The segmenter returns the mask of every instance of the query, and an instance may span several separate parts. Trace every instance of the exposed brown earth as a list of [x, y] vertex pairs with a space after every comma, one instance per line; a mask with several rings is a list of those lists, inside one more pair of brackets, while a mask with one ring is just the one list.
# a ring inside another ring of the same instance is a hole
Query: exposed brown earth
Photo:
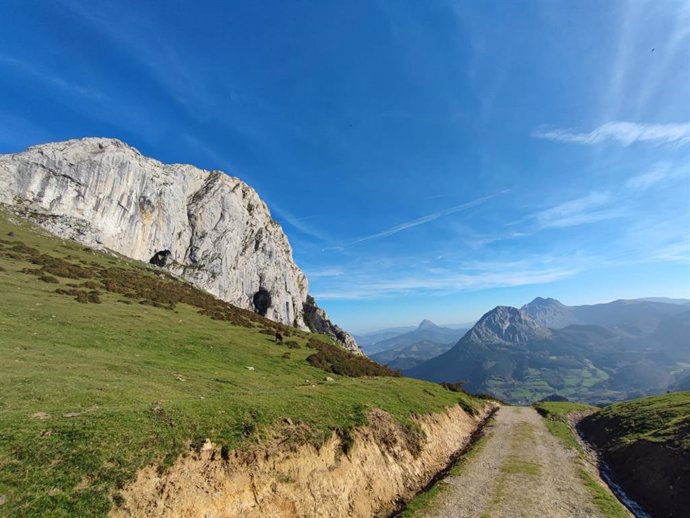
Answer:
[[427, 518], [518, 517], [530, 518], [539, 517], [604, 517], [579, 476], [580, 464], [576, 452], [566, 447], [548, 431], [543, 421], [532, 407], [501, 407], [487, 431], [486, 443], [476, 455], [469, 459], [460, 475], [448, 477], [443, 483], [450, 486], [423, 516]]
[[359, 517], [384, 516], [393, 511], [400, 500], [408, 499], [429, 482], [436, 473], [445, 467], [455, 452], [466, 444], [473, 432], [490, 409], [488, 404], [482, 415], [473, 417], [457, 406], [443, 413], [417, 417], [415, 422], [422, 434], [412, 428], [402, 426], [383, 411], [371, 411], [368, 426], [354, 430], [346, 440], [335, 434], [319, 448], [310, 445], [290, 446], [277, 440], [274, 444], [246, 452], [224, 452], [207, 442], [199, 453], [191, 453], [177, 460], [172, 467], [160, 475], [155, 465], [141, 471], [134, 482], [121, 492], [120, 505], [110, 513], [110, 517], [224, 517]]

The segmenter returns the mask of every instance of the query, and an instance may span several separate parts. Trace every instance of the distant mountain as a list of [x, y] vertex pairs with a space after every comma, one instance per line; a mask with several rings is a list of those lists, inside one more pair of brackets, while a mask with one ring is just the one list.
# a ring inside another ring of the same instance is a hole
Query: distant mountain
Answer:
[[[613, 328], [638, 336], [653, 332], [663, 318], [687, 310], [682, 303], [683, 299], [650, 298], [646, 299], [618, 300], [609, 303], [575, 306], [567, 306], [555, 299], [538, 297], [520, 309], [541, 325], [554, 329], [559, 329], [572, 324], [597, 325]], [[673, 300], [673, 303], [661, 302], [664, 300]]]
[[454, 329], [438, 326], [429, 320], [423, 320], [415, 330], [378, 342], [369, 348], [376, 348], [378, 352], [371, 354], [371, 359], [395, 369], [408, 369], [444, 352], [451, 348], [456, 341], [465, 333], [467, 329]]
[[512, 402], [530, 402], [554, 393], [577, 401], [604, 402], [662, 392], [674, 384], [685, 386], [686, 380], [680, 373], [690, 364], [690, 311], [682, 305], [645, 301], [616, 301], [608, 304], [568, 307], [553, 299], [538, 298], [520, 309], [500, 306], [489, 312], [448, 351], [417, 366], [404, 370], [406, 375], [434, 381], [463, 382], [470, 391], [487, 392]]
[[651, 297], [647, 298], [637, 299], [636, 300], [652, 302], [657, 302], [669, 304], [690, 305], [690, 299], [682, 299], [662, 297]]
[[411, 345], [387, 350], [372, 355], [369, 357], [378, 363], [387, 366], [395, 370], [404, 370], [412, 368], [424, 362], [429, 359], [444, 353], [451, 348], [455, 344], [452, 342], [441, 344], [425, 340], [421, 340]]
[[523, 306], [521, 310], [542, 326], [557, 329], [565, 327], [571, 324], [577, 323], [573, 308], [566, 306], [557, 300], [550, 298], [545, 298], [537, 297], [531, 302]]
[[658, 343], [660, 352], [666, 355], [671, 359], [682, 361], [688, 358], [690, 346], [690, 310], [663, 318], [655, 329], [652, 335], [653, 339]]
[[519, 344], [528, 342], [535, 338], [549, 336], [551, 332], [546, 328], [541, 326], [526, 313], [516, 308], [507, 306], [498, 306], [483, 316], [479, 321], [462, 339], [479, 343], [508, 343]]
[[579, 322], [589, 324], [598, 325], [614, 329], [637, 336], [645, 336], [653, 332], [664, 318], [688, 310], [685, 306], [677, 304], [669, 304], [644, 300], [618, 300], [603, 304], [576, 306], [572, 307], [575, 316]]
[[550, 335], [550, 331], [537, 323], [517, 308], [499, 306], [484, 315], [473, 328], [464, 335], [455, 346], [445, 353], [405, 372], [406, 375], [439, 382], [444, 381], [464, 381], [470, 390], [478, 391], [486, 388], [486, 383], [493, 375], [523, 378], [526, 365], [523, 359], [525, 351], [524, 345], [535, 339], [542, 339]]
[[402, 327], [388, 328], [365, 333], [353, 335], [363, 351], [367, 354], [371, 354], [381, 351], [374, 345], [380, 342], [406, 333], [416, 329], [416, 326], [406, 326]]

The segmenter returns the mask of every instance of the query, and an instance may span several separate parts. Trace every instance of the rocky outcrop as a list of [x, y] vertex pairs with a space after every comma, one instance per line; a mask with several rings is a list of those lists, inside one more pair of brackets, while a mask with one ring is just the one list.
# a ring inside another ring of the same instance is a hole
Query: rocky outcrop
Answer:
[[[176, 275], [236, 306], [257, 311], [272, 320], [306, 329], [303, 314], [303, 305], [309, 292], [306, 276], [293, 261], [291, 247], [279, 224], [272, 219], [269, 209], [252, 188], [240, 180], [219, 171], [205, 171], [189, 165], [168, 165], [143, 156], [135, 149], [116, 139], [88, 138], [35, 146], [22, 153], [0, 156], [0, 204], [39, 223], [45, 229], [59, 236], [76, 240], [90, 247], [110, 250], [134, 259], [163, 265]], [[348, 348], [359, 348], [349, 342]]]
[[537, 297], [531, 302], [524, 305], [521, 309], [522, 312], [528, 315], [535, 321], [542, 326], [555, 329], [559, 329], [578, 322], [577, 318], [575, 317], [573, 308], [566, 306], [557, 300], [552, 298], [547, 298]]
[[332, 337], [344, 347], [354, 354], [364, 355], [353, 336], [338, 326], [332, 323], [323, 309], [318, 307], [313, 297], [308, 296], [303, 306], [303, 314], [304, 320], [307, 326], [312, 332], [325, 334]]
[[499, 306], [484, 315], [468, 333], [466, 337], [470, 340], [481, 343], [507, 343], [518, 344], [525, 343], [534, 338], [550, 336], [550, 332], [536, 322], [525, 313], [517, 308], [506, 306]]
[[[197, 516], [250, 517], [365, 517], [390, 515], [401, 501], [407, 500], [426, 485], [438, 472], [446, 467], [455, 453], [467, 444], [477, 427], [492, 407], [488, 404], [477, 417], [470, 416], [457, 405], [443, 413], [413, 417], [415, 427], [404, 427], [383, 411], [374, 409], [369, 413], [369, 426], [356, 429], [341, 437], [335, 433], [321, 446], [305, 445], [296, 447], [284, 438], [275, 440], [276, 445], [264, 445], [254, 451], [226, 451], [207, 441], [198, 453], [193, 452], [180, 458], [164, 472], [152, 465], [139, 472], [137, 479], [122, 490], [118, 497], [119, 507], [113, 507], [110, 517], [164, 517], [169, 518]], [[304, 424], [290, 422], [280, 436], [298, 436]]]

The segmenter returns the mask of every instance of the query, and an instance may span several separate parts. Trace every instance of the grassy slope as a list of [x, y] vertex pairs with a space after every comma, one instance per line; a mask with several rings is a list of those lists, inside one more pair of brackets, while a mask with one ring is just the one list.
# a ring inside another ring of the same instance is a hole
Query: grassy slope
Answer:
[[[595, 411], [596, 407], [586, 404], [567, 402], [543, 402], [533, 405], [544, 418], [546, 426], [552, 434], [559, 438], [569, 447], [584, 455], [583, 451], [568, 423], [568, 415], [574, 412]], [[601, 512], [606, 516], [614, 518], [624, 518], [630, 516], [623, 505], [584, 468], [580, 468], [579, 475]]]
[[[156, 273], [141, 264], [82, 249], [81, 245], [52, 238], [25, 223], [15, 225], [0, 213], [0, 359], [0, 503], [0, 516], [102, 516], [112, 504], [112, 495], [142, 467], [153, 462], [170, 463], [191, 444], [199, 444], [206, 438], [231, 449], [246, 447], [279, 430], [283, 419], [301, 420], [310, 427], [309, 435], [295, 440], [320, 442], [333, 431], [364, 424], [367, 408], [380, 407], [405, 422], [412, 413], [430, 413], [458, 403], [473, 405], [474, 400], [431, 383], [396, 377], [348, 378], [326, 373], [305, 362], [313, 350], [305, 347], [308, 335], [298, 332], [287, 338], [301, 344], [298, 349], [274, 344], [272, 337], [261, 333], [261, 320], [245, 328], [199, 314], [198, 308], [179, 302], [173, 310], [135, 303], [118, 294], [100, 289], [101, 303], [79, 303], [72, 297], [55, 293], [56, 288], [85, 281], [57, 277], [59, 284], [45, 282], [20, 270], [37, 267], [22, 258], [8, 258], [10, 247], [20, 242], [77, 264], [89, 263], [109, 268], [117, 267], [150, 280]], [[324, 382], [326, 374], [336, 381]]]
[[690, 456], [690, 392], [679, 392], [615, 403], [581, 421], [580, 427], [589, 442], [594, 443], [612, 470], [617, 481], [627, 493], [652, 514], [662, 516], [680, 516], [686, 514], [690, 501], [690, 478], [688, 471]]
[[601, 423], [610, 433], [609, 443], [601, 445], [607, 449], [644, 439], [653, 442], [664, 442], [686, 451], [690, 451], [690, 392], [678, 392], [612, 404], [597, 413], [592, 419]]

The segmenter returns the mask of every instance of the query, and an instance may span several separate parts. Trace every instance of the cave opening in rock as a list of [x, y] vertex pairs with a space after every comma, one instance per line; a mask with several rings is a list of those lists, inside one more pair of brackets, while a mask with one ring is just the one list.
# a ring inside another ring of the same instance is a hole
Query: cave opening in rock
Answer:
[[257, 313], [265, 317], [271, 304], [271, 296], [269, 292], [264, 288], [260, 288], [253, 296], [253, 302]]

